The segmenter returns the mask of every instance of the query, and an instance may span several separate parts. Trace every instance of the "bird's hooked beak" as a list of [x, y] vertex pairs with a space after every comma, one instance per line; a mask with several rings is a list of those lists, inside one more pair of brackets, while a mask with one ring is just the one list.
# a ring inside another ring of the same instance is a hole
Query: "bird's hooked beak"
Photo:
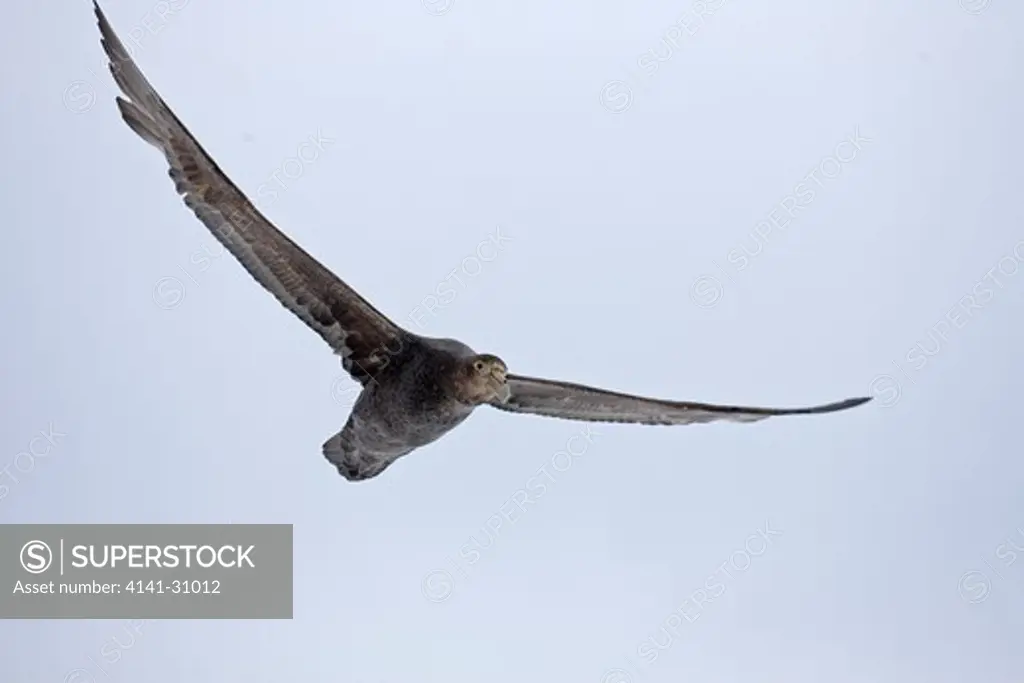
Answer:
[[494, 392], [497, 399], [503, 403], [507, 402], [511, 395], [511, 391], [507, 383], [507, 369], [499, 363], [495, 363], [491, 365], [490, 373], [490, 377], [494, 386]]

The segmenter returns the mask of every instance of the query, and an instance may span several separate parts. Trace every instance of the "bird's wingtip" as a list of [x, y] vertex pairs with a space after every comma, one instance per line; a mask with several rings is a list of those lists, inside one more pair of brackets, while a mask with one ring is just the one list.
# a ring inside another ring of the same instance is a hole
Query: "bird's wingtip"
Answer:
[[855, 398], [851, 398], [841, 402], [838, 404], [837, 409], [846, 409], [856, 407], [864, 404], [872, 400], [874, 397], [859, 397]]

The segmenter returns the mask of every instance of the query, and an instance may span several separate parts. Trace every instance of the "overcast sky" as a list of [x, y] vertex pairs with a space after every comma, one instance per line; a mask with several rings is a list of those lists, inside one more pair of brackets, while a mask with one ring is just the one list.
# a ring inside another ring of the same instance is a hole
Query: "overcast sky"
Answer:
[[394, 319], [423, 335], [456, 337], [505, 359], [513, 371], [686, 400], [789, 406], [874, 394], [875, 402], [843, 414], [691, 427], [585, 426], [482, 409], [457, 430], [364, 483], [346, 483], [319, 451], [344, 422], [355, 391], [330, 350], [227, 256], [175, 195], [163, 159], [122, 124], [88, 1], [12, 3], [0, 30], [4, 164], [0, 168], [7, 246], [0, 253], [3, 321], [0, 522], [266, 522], [295, 524], [293, 621], [11, 621], [0, 624], [1, 679], [14, 683], [336, 681], [356, 683], [578, 681], [583, 683], [1017, 681], [1024, 666], [1024, 471], [1020, 451], [1024, 269], [1021, 5], [1007, 0], [582, 1], [248, 2], [241, 0], [107, 0], [103, 7], [150, 80], [238, 185], [286, 232]]

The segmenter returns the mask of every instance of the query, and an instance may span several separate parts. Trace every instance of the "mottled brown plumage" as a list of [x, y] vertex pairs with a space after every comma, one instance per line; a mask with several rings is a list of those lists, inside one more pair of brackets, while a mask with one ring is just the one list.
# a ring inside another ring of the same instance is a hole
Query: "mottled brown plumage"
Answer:
[[752, 422], [776, 415], [827, 413], [850, 408], [870, 400], [861, 398], [807, 408], [784, 409], [723, 406], [640, 397], [569, 383], [508, 374], [506, 364], [494, 355], [478, 354], [460, 341], [420, 337], [398, 326], [271, 224], [222, 171], [144, 77], [94, 1], [94, 7], [111, 73], [124, 96], [115, 99], [123, 119], [138, 135], [161, 151], [169, 166], [169, 174], [185, 203], [251, 276], [316, 333], [340, 356], [343, 367], [363, 388], [343, 429], [323, 444], [323, 453], [344, 478], [355, 481], [374, 477], [403, 455], [434, 441], [464, 421], [476, 407], [487, 404], [502, 410], [568, 419], [658, 425], [678, 425], [724, 420]]

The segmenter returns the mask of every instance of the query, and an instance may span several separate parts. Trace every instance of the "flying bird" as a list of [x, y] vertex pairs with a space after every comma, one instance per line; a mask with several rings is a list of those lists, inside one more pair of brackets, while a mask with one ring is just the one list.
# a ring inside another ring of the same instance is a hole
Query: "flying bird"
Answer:
[[323, 444], [322, 453], [347, 481], [373, 479], [399, 458], [438, 439], [464, 421], [477, 407], [486, 405], [505, 411], [573, 420], [654, 425], [683, 425], [716, 421], [755, 422], [772, 416], [830, 413], [861, 405], [871, 399], [865, 396], [812, 407], [789, 408], [740, 407], [658, 399], [627, 394], [561, 381], [511, 374], [501, 357], [478, 353], [459, 340], [423, 337], [400, 327], [278, 229], [269, 221], [225, 174], [146, 79], [94, 0], [94, 9], [111, 73], [123, 95], [114, 98], [124, 121], [139, 136], [162, 152], [176, 189], [190, 209], [252, 277], [330, 346], [343, 367], [362, 388], [342, 429]]

